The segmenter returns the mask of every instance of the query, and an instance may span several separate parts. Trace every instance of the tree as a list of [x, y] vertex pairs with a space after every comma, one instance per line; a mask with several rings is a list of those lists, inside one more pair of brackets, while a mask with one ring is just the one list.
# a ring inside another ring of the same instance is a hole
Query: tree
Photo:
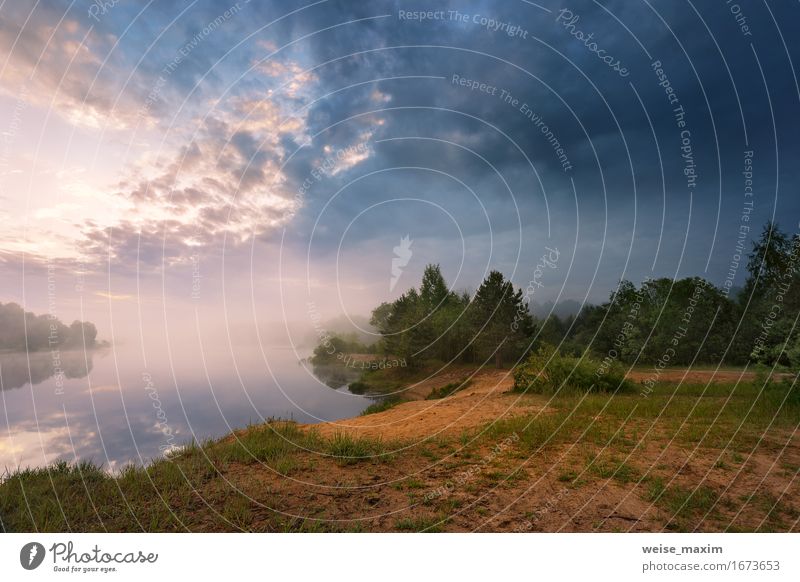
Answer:
[[423, 305], [427, 313], [433, 313], [436, 309], [440, 307], [453, 295], [449, 290], [438, 264], [428, 264], [424, 271], [419, 294]]
[[78, 347], [82, 348], [85, 344], [88, 347], [94, 345], [96, 340], [97, 332], [95, 325], [89, 322], [82, 322], [75, 320], [70, 326], [66, 334], [66, 338], [64, 342], [65, 346], [72, 347]]
[[791, 353], [795, 343], [797, 330], [791, 331], [800, 308], [800, 271], [798, 262], [800, 258], [800, 239], [797, 234], [791, 238], [780, 230], [777, 224], [766, 222], [759, 239], [755, 241], [748, 262], [748, 276], [737, 314], [742, 320], [735, 344], [737, 359], [742, 362], [752, 359], [765, 364], [775, 364], [792, 365]]
[[535, 330], [534, 324], [521, 290], [515, 291], [512, 283], [505, 280], [503, 275], [498, 271], [492, 271], [478, 288], [470, 305], [470, 321], [475, 332], [475, 344], [478, 357], [484, 361], [494, 355], [496, 368], [502, 367], [505, 357], [519, 358], [528, 350]]
[[560, 318], [556, 315], [551, 313], [539, 324], [539, 339], [545, 343], [556, 346], [560, 345], [565, 336], [567, 327], [565, 322], [562, 322]]
[[763, 297], [768, 290], [773, 288], [788, 267], [791, 243], [790, 239], [781, 231], [776, 223], [769, 221], [763, 227], [760, 238], [753, 243], [753, 247], [748, 259], [747, 268], [749, 274], [744, 291], [740, 296], [745, 303], [754, 294], [758, 297]]
[[92, 323], [76, 321], [69, 327], [56, 318], [48, 314], [37, 315], [31, 312], [27, 312], [16, 303], [0, 304], [0, 349], [35, 351], [68, 347], [83, 347], [85, 342], [86, 347], [94, 347], [97, 333], [96, 327]]
[[[701, 277], [646, 279], [639, 287], [624, 280], [602, 305], [585, 305], [573, 320], [564, 321], [552, 315], [542, 323], [541, 337], [572, 355], [608, 357], [631, 363], [678, 365], [694, 363], [720, 363], [741, 364], [751, 360], [797, 367], [800, 356], [800, 330], [792, 328], [800, 308], [800, 236], [784, 234], [775, 224], [767, 223], [748, 257], [748, 276], [742, 300], [731, 300], [716, 286]], [[371, 321], [382, 335], [382, 348], [417, 362], [427, 358], [482, 362], [493, 357], [497, 366], [526, 354], [537, 328], [520, 291], [498, 271], [491, 271], [471, 299], [468, 293], [457, 294], [450, 291], [438, 265], [427, 265], [419, 290], [412, 288], [392, 303], [385, 303], [376, 308]]]

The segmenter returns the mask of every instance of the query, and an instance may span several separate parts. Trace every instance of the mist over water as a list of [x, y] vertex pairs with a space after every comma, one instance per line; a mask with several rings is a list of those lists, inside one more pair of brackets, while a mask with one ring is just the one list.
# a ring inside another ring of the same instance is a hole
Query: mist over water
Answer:
[[143, 351], [136, 342], [124, 343], [89, 351], [60, 352], [60, 373], [54, 373], [53, 355], [49, 352], [1, 354], [0, 359], [3, 387], [0, 397], [0, 411], [9, 436], [0, 443], [0, 468], [42, 466], [55, 460], [91, 460], [113, 471], [131, 462], [141, 463], [188, 442], [224, 436], [232, 430], [273, 418], [292, 419], [305, 424], [357, 416], [372, 400], [350, 393], [342, 383], [315, 376], [309, 364], [300, 360], [308, 355], [289, 347], [261, 347], [257, 344], [230, 346], [220, 341], [197, 348], [178, 344], [167, 350], [155, 345]]

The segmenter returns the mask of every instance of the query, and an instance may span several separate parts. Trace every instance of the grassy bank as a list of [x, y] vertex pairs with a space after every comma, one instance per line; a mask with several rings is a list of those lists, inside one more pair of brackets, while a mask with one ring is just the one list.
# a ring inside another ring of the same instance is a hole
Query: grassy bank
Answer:
[[401, 393], [409, 386], [431, 379], [445, 370], [450, 374], [459, 374], [465, 378], [475, 370], [475, 366], [464, 364], [449, 364], [436, 360], [427, 360], [414, 366], [404, 367], [396, 367], [374, 370], [364, 370], [356, 383], [350, 385], [350, 389], [360, 394], [389, 394], [397, 392]]
[[[178, 531], [210, 528], [228, 530], [245, 529], [255, 517], [251, 504], [254, 500], [242, 492], [231, 491], [226, 487], [227, 477], [256, 464], [278, 477], [290, 478], [311, 455], [323, 462], [344, 466], [366, 462], [376, 464], [389, 461], [391, 454], [386, 444], [379, 440], [354, 438], [343, 434], [325, 440], [312, 431], [300, 430], [295, 423], [278, 421], [261, 426], [253, 426], [221, 440], [200, 444], [192, 443], [166, 458], [157, 459], [145, 467], [129, 465], [116, 476], [111, 476], [96, 465], [86, 462], [75, 464], [60, 462], [46, 468], [21, 470], [5, 477], [0, 487], [0, 516], [6, 531]], [[276, 510], [268, 519], [270, 531], [292, 530], [297, 524]]]
[[58, 463], [46, 469], [22, 470], [6, 477], [0, 485], [0, 515], [7, 531], [471, 531], [629, 531], [797, 531], [800, 511], [797, 473], [800, 469], [800, 447], [794, 434], [800, 419], [800, 397], [789, 381], [770, 383], [659, 385], [646, 398], [639, 394], [505, 395], [511, 406], [540, 405], [542, 412], [509, 417], [450, 436], [423, 437], [407, 443], [340, 434], [327, 438], [293, 423], [276, 422], [243, 430], [222, 440], [191, 445], [169, 458], [156, 460], [146, 467], [131, 467], [112, 477], [94, 465]]

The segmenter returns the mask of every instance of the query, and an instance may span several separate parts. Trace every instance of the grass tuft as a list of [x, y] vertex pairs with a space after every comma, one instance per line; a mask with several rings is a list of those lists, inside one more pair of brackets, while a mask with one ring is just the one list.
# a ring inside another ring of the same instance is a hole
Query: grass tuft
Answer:
[[388, 410], [398, 405], [408, 401], [407, 399], [396, 397], [386, 397], [368, 406], [365, 410], [361, 412], [361, 416], [378, 413]]
[[450, 383], [437, 389], [433, 389], [426, 398], [426, 400], [432, 400], [445, 398], [459, 391], [466, 389], [473, 383], [471, 379], [462, 379], [461, 381]]
[[354, 437], [346, 433], [338, 433], [326, 442], [326, 452], [337, 459], [338, 462], [343, 465], [348, 465], [370, 460], [381, 460], [385, 455], [385, 448], [381, 440]]

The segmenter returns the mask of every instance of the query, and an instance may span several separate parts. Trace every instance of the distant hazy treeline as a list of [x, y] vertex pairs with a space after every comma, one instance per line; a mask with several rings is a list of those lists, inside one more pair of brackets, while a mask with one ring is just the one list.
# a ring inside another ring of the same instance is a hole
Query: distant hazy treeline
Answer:
[[71, 325], [67, 326], [58, 319], [49, 315], [37, 315], [31, 312], [25, 312], [21, 306], [15, 303], [0, 304], [0, 349], [7, 350], [24, 350], [33, 351], [60, 348], [60, 349], [90, 347], [95, 345], [97, 333], [96, 327], [89, 322], [74, 321]]
[[[745, 287], [733, 293], [731, 284], [717, 286], [701, 277], [647, 279], [638, 286], [623, 280], [605, 304], [584, 306], [576, 316], [560, 317], [552, 315], [536, 318], [529, 312], [529, 296], [496, 271], [490, 273], [474, 294], [450, 291], [437, 264], [427, 266], [419, 289], [411, 288], [392, 303], [383, 303], [372, 312], [371, 323], [382, 339], [368, 349], [352, 337], [324, 338], [314, 354], [321, 359], [334, 359], [343, 352], [365, 351], [404, 358], [412, 366], [427, 360], [474, 362], [494, 361], [498, 366], [518, 361], [543, 344], [557, 346], [561, 353], [577, 357], [587, 355], [606, 361], [665, 366], [722, 363], [740, 365], [748, 362], [780, 365], [800, 370], [800, 334], [797, 327], [800, 310], [800, 237], [786, 235], [769, 222], [749, 252], [736, 257], [731, 268], [746, 274]], [[553, 249], [538, 262], [534, 274], [557, 263], [558, 251]], [[536, 275], [529, 286], [539, 284]]]

